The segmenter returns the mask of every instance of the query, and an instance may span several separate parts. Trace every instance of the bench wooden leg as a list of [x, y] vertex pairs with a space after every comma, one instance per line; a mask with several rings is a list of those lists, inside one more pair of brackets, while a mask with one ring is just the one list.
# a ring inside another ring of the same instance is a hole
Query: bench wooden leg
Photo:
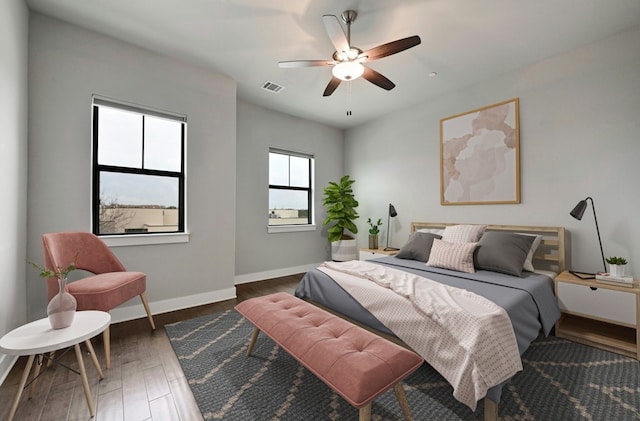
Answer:
[[405, 393], [401, 382], [399, 382], [394, 385], [394, 392], [406, 420], [409, 421], [413, 420], [411, 413]]
[[483, 399], [484, 403], [484, 421], [498, 421], [499, 406], [496, 402], [486, 397]]
[[369, 403], [359, 409], [359, 421], [370, 421], [371, 417], [371, 407], [372, 405], [370, 401]]
[[260, 333], [260, 330], [256, 327], [254, 327], [254, 330], [251, 337], [250, 341], [248, 345], [247, 354], [247, 356], [250, 356], [254, 346], [259, 333]]

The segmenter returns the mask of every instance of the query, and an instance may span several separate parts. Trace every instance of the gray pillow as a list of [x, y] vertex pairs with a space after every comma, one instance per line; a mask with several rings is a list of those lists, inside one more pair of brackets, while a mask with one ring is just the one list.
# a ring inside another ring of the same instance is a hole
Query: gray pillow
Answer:
[[492, 231], [488, 231], [483, 234], [476, 249], [474, 257], [474, 264], [475, 268], [503, 273], [520, 277], [522, 276], [523, 266], [535, 237], [508, 232]]
[[407, 242], [394, 257], [405, 259], [411, 259], [426, 262], [428, 261], [434, 238], [435, 239], [439, 239], [443, 238], [439, 235], [431, 233], [418, 232], [411, 234]]

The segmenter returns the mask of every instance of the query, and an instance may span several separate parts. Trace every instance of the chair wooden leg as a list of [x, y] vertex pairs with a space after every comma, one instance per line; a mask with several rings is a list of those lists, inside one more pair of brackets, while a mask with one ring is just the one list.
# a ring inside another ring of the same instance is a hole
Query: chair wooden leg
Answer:
[[105, 365], [108, 370], [110, 367], [111, 360], [110, 359], [110, 326], [107, 326], [103, 333], [103, 341], [105, 356]]
[[146, 296], [145, 292], [139, 294], [148, 317], [149, 321], [153, 331], [156, 329], [152, 314], [151, 313]]

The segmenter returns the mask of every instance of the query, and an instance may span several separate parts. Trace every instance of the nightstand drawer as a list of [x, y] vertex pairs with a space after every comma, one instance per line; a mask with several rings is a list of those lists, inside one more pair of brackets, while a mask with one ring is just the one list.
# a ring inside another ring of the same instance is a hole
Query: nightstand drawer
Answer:
[[385, 257], [387, 255], [383, 254], [374, 252], [360, 250], [359, 255], [359, 260], [368, 260], [381, 257]]
[[360, 248], [359, 251], [359, 260], [368, 260], [376, 258], [391, 256], [397, 254], [397, 250], [372, 249], [371, 249]]
[[632, 293], [625, 293], [625, 292], [600, 288], [593, 290], [588, 286], [559, 282], [557, 285], [558, 303], [561, 310], [571, 313], [581, 315], [590, 316], [601, 320], [615, 322], [628, 326], [636, 326], [636, 295]]

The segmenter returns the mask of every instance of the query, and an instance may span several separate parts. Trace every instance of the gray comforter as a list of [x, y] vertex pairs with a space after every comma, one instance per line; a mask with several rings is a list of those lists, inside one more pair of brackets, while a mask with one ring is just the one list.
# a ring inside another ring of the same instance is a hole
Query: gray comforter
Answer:
[[[548, 276], [525, 271], [522, 278], [488, 271], [481, 271], [471, 274], [426, 266], [423, 262], [392, 257], [385, 257], [370, 261], [410, 272], [450, 286], [461, 288], [481, 295], [505, 309], [512, 322], [520, 354], [524, 353], [531, 342], [541, 334], [548, 335], [560, 314], [553, 291], [553, 281]], [[316, 268], [306, 273], [295, 292], [296, 296], [311, 300], [377, 330], [394, 335], [391, 331], [380, 322], [328, 276]], [[487, 395], [492, 401], [499, 402], [502, 385], [490, 389]]]

